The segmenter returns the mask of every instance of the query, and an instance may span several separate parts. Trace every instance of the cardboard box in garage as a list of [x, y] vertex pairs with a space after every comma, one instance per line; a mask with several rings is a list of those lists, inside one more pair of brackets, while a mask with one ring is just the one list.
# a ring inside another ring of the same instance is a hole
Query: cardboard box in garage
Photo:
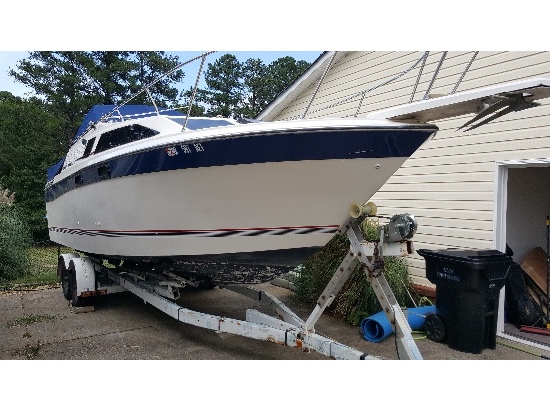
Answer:
[[526, 255], [522, 263], [521, 262], [521, 267], [529, 276], [531, 278], [544, 294], [546, 294], [547, 288], [547, 255], [545, 251], [540, 247], [536, 247]]

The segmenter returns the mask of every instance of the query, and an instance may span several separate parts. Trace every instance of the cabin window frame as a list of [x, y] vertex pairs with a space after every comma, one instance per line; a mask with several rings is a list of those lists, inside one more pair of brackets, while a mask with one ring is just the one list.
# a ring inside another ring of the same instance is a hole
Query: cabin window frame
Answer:
[[[93, 150], [94, 154], [106, 151], [134, 142], [150, 138], [161, 133], [159, 131], [141, 124], [130, 124], [112, 129], [101, 134], [98, 139]], [[137, 127], [141, 129], [142, 133], [145, 132], [150, 135], [146, 135], [129, 140], [127, 137], [136, 135], [137, 133], [133, 131], [130, 134], [122, 135], [122, 131]], [[126, 140], [119, 142], [113, 139], [117, 137], [120, 139], [126, 138]], [[106, 139], [108, 141], [104, 143], [104, 147], [101, 142]]]

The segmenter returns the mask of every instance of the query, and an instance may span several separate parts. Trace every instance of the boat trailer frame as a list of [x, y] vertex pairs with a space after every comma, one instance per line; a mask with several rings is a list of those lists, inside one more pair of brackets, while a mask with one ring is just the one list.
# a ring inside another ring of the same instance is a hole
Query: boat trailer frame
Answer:
[[317, 352], [335, 359], [380, 359], [316, 333], [314, 326], [325, 310], [333, 301], [356, 267], [361, 263], [367, 279], [375, 293], [394, 331], [399, 359], [423, 359], [412, 336], [412, 331], [405, 314], [399, 305], [383, 273], [383, 256], [406, 256], [414, 252], [411, 240], [387, 241], [389, 229], [396, 229], [391, 224], [380, 227], [380, 241], [372, 242], [365, 240], [360, 225], [369, 214], [358, 207], [359, 211], [340, 228], [338, 234], [346, 234], [350, 242], [350, 249], [319, 297], [315, 306], [308, 318], [304, 321], [281, 301], [271, 294], [247, 285], [219, 285], [219, 287], [230, 290], [264, 303], [276, 313], [277, 317], [270, 316], [255, 309], [246, 309], [246, 320], [239, 320], [190, 310], [174, 302], [179, 296], [179, 289], [188, 285], [197, 286], [191, 281], [169, 272], [143, 275], [103, 266], [102, 261], [75, 254], [63, 254], [59, 256], [58, 274], [70, 284], [72, 291], [68, 296], [64, 286], [64, 296], [73, 301], [73, 306], [83, 306], [88, 303], [90, 297], [125, 291], [129, 291], [173, 318], [183, 323], [224, 333], [237, 335]]

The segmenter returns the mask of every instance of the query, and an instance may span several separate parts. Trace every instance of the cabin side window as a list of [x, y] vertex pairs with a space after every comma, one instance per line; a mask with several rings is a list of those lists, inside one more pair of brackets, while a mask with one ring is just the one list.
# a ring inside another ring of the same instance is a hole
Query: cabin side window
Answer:
[[119, 128], [103, 133], [98, 141], [95, 153], [101, 152], [121, 145], [153, 136], [160, 133], [157, 131], [138, 124], [131, 125]]
[[93, 146], [95, 142], [95, 137], [87, 141], [85, 150], [83, 154], [83, 158], [88, 157], [90, 154], [92, 150]]

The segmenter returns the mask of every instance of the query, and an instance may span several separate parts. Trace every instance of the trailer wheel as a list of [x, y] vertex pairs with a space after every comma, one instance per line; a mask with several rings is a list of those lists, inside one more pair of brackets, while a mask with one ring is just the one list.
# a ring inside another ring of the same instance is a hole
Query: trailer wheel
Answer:
[[76, 270], [73, 262], [71, 259], [67, 272], [68, 272], [69, 282], [72, 304], [73, 307], [79, 307], [86, 306], [86, 298], [79, 297], [77, 291], [77, 287]]
[[68, 273], [64, 258], [61, 255], [58, 259], [58, 264], [57, 273], [61, 284], [63, 295], [67, 300], [71, 300], [72, 297], [69, 274]]
[[438, 315], [434, 313], [428, 313], [425, 318], [424, 329], [428, 339], [437, 342], [441, 342], [445, 339], [446, 335], [446, 331], [444, 323]]

